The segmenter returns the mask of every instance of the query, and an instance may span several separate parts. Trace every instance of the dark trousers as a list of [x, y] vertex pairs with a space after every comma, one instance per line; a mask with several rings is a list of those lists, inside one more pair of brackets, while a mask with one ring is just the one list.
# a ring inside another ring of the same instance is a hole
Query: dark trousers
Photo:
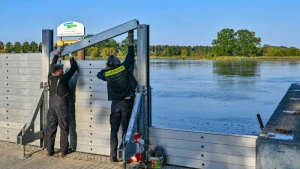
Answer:
[[130, 119], [131, 114], [134, 102], [134, 99], [123, 99], [125, 100], [112, 101], [111, 108], [110, 122], [111, 128], [110, 141], [110, 145], [111, 149], [110, 156], [113, 158], [117, 157], [117, 156], [118, 136], [117, 136], [119, 129], [121, 121], [122, 123], [122, 129], [123, 129], [122, 133], [122, 137], [126, 134], [128, 126]]
[[47, 131], [46, 136], [47, 134], [47, 151], [50, 152], [54, 152], [55, 137], [56, 137], [57, 128], [58, 124], [60, 128], [60, 142], [61, 154], [66, 155], [68, 151], [69, 144], [68, 140], [69, 130], [68, 107], [68, 103], [69, 103], [68, 99], [65, 99], [60, 97], [56, 94], [54, 94], [54, 95], [50, 97], [49, 112], [48, 110], [47, 121]]

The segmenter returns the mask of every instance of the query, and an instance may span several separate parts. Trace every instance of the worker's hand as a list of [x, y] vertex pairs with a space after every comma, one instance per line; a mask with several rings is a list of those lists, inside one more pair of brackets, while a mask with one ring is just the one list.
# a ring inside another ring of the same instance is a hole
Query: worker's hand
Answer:
[[69, 53], [69, 59], [72, 59], [73, 57], [72, 53]]
[[131, 29], [128, 33], [129, 45], [134, 45], [134, 31], [132, 30]]
[[56, 51], [56, 55], [59, 55], [59, 57], [61, 53], [64, 49], [64, 46], [60, 46], [62, 47], [58, 47]]

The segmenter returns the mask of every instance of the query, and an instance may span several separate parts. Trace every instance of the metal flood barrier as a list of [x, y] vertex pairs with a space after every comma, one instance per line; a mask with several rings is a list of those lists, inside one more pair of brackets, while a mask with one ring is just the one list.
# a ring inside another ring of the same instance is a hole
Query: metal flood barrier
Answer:
[[[42, 49], [43, 53], [13, 54], [0, 54], [0, 73], [7, 76], [0, 78], [0, 130], [0, 140], [6, 141], [15, 142], [25, 147], [26, 144], [37, 145], [41, 147], [45, 147], [44, 139], [46, 127], [46, 116], [49, 106], [48, 84], [47, 79], [50, 61], [54, 55], [53, 46], [53, 30], [45, 29], [42, 32]], [[111, 102], [107, 100], [107, 92], [106, 83], [95, 76], [101, 69], [105, 67], [105, 61], [95, 61], [83, 60], [78, 62], [79, 70], [71, 79], [70, 86], [74, 86], [74, 119], [70, 125], [70, 144], [76, 144], [76, 151], [104, 155], [109, 155], [110, 149], [109, 138], [110, 140], [110, 128], [109, 119]], [[128, 130], [127, 137], [133, 137], [133, 133], [138, 131], [143, 133], [143, 139], [147, 141], [147, 129], [149, 112], [150, 106], [148, 102], [150, 97], [149, 86], [149, 63], [144, 63], [149, 61], [149, 26], [139, 24], [138, 20], [132, 20], [71, 45], [66, 46], [62, 54], [63, 55], [85, 48], [100, 42], [120, 35], [126, 33], [131, 30], [137, 30], [138, 49], [137, 50], [136, 76], [139, 86], [144, 89], [141, 107], [147, 118], [138, 118], [138, 116], [131, 116], [135, 118], [130, 120], [136, 123], [141, 123], [144, 127], [143, 131], [137, 129], [133, 130]], [[127, 148], [118, 151], [128, 151], [123, 153], [128, 155], [121, 158], [125, 161], [124, 157], [128, 157], [134, 155], [134, 150]], [[58, 126], [55, 148], [59, 148], [60, 131]], [[65, 69], [69, 67], [68, 61], [63, 61]], [[123, 142], [121, 137], [119, 143]], [[138, 98], [142, 97], [137, 93]], [[128, 142], [128, 145], [133, 144]]]

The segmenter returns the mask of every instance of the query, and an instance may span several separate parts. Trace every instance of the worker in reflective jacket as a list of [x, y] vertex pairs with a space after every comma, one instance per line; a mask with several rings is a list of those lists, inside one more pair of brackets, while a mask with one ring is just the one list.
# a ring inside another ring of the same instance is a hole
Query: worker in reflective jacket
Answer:
[[116, 162], [118, 161], [117, 156], [117, 151], [118, 139], [117, 134], [122, 121], [122, 126], [123, 130], [122, 133], [122, 137], [126, 134], [131, 114], [134, 102], [135, 91], [136, 85], [137, 87], [137, 82], [133, 74], [134, 66], [134, 42], [133, 31], [129, 31], [128, 36], [129, 40], [128, 53], [123, 63], [121, 63], [118, 57], [113, 55], [109, 56], [106, 64], [106, 68], [100, 71], [97, 75], [98, 78], [107, 81], [108, 100], [112, 101], [111, 106], [110, 123], [111, 127], [110, 142], [111, 151], [110, 152], [111, 161]]
[[47, 147], [48, 155], [50, 156], [54, 155], [54, 146], [57, 129], [58, 124], [60, 128], [60, 139], [61, 157], [65, 157], [67, 155], [69, 146], [68, 138], [69, 130], [69, 125], [68, 112], [69, 100], [68, 96], [69, 92], [69, 81], [78, 68], [77, 62], [75, 61], [73, 56], [70, 53], [69, 55], [71, 67], [69, 71], [64, 74], [63, 68], [63, 64], [56, 64], [63, 48], [57, 51], [54, 57], [50, 66], [50, 71], [48, 76], [50, 97], [49, 100], [49, 110], [47, 116]]

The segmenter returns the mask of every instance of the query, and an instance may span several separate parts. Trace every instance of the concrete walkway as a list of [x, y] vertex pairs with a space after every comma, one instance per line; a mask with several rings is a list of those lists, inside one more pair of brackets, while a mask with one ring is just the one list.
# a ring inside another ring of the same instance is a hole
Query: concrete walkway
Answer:
[[[14, 143], [4, 142], [0, 141], [0, 169], [123, 169], [123, 163], [113, 163], [109, 162], [109, 158], [105, 156], [81, 153], [77, 152], [69, 154], [66, 158], [57, 157], [51, 156], [53, 157], [48, 157], [45, 150], [42, 150], [37, 147], [33, 146], [26, 146], [26, 154], [32, 155], [30, 157], [23, 159], [18, 158], [23, 154], [22, 147]], [[126, 165], [128, 169], [135, 169], [142, 168], [137, 164]], [[182, 167], [168, 166], [164, 166], [163, 169], [183, 169]]]

